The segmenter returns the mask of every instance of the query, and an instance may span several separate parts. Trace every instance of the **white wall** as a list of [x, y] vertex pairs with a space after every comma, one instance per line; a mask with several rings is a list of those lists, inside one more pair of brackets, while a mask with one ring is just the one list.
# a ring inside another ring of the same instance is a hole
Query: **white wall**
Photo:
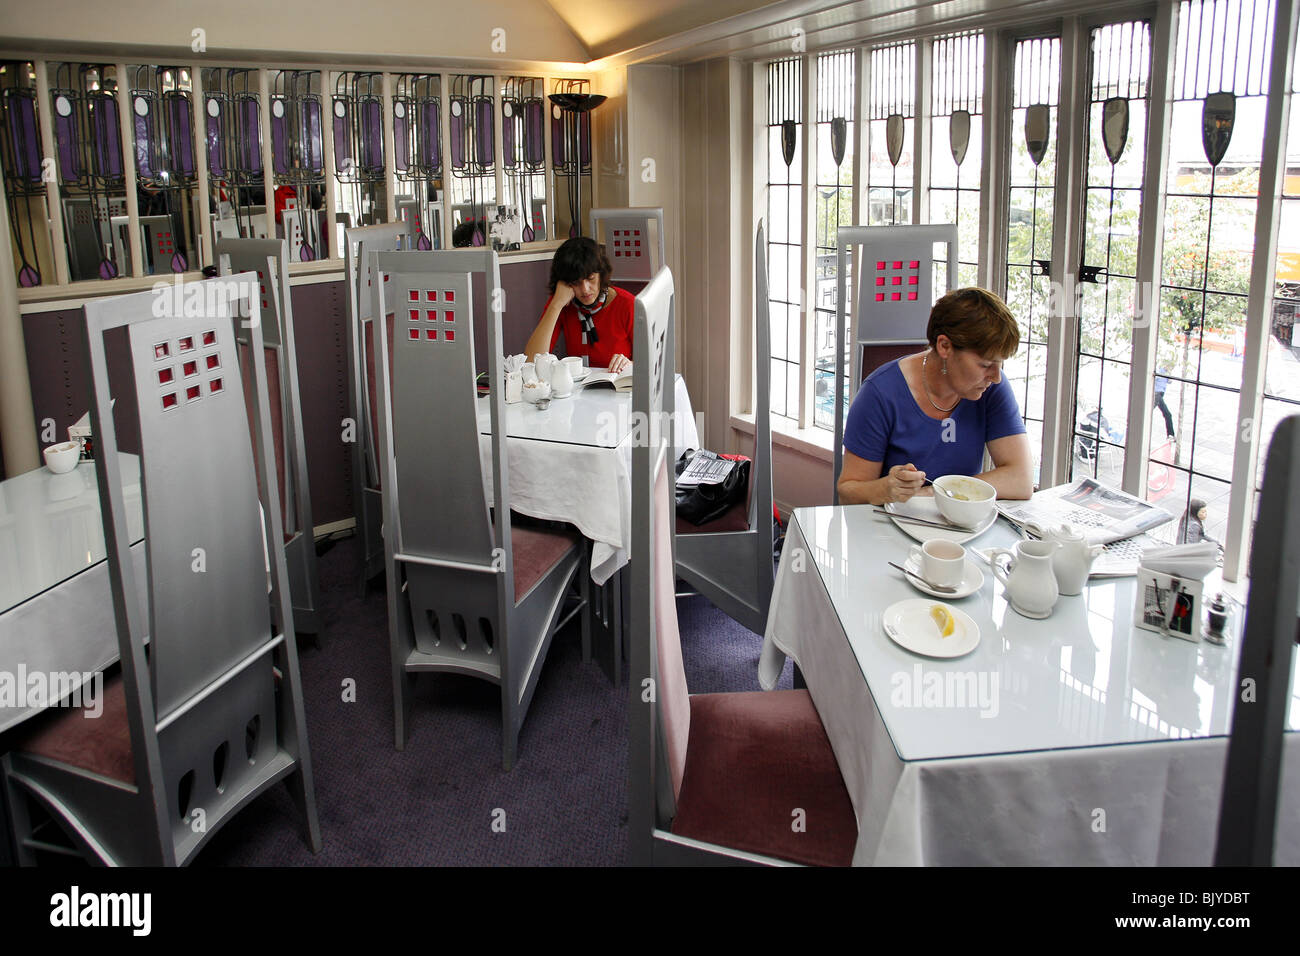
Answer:
[[[3, 43], [15, 49], [103, 48], [119, 55], [138, 49], [173, 50], [178, 58], [192, 59], [195, 29], [204, 30], [208, 56], [255, 59], [282, 51], [325, 59], [337, 56], [364, 62], [367, 58], [447, 61], [458, 57], [481, 61], [500, 59], [584, 63], [590, 59], [588, 51], [548, 4], [534, 0], [476, 0], [470, 4], [440, 0], [385, 0], [378, 4], [291, 0], [268, 3], [263, 0], [168, 0], [162, 3], [133, 0], [100, 3], [87, 0], [42, 0], [33, 4], [4, 0]], [[494, 29], [504, 29], [504, 50], [493, 48]]]

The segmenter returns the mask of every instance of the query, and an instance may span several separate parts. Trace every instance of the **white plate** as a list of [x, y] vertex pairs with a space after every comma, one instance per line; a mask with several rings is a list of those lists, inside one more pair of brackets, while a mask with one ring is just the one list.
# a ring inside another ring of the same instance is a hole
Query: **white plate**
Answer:
[[891, 518], [900, 529], [922, 543], [934, 539], [948, 540], [962, 544], [979, 536], [997, 520], [998, 513], [995, 507], [986, 519], [973, 529], [931, 527], [927, 525], [895, 519], [892, 515], [916, 517], [943, 524], [945, 520], [932, 496], [912, 498], [903, 503], [889, 503], [884, 506], [885, 510], [891, 513]]
[[[962, 581], [957, 586], [957, 592], [947, 592], [939, 591], [928, 586], [916, 577], [905, 575], [907, 581], [922, 592], [939, 598], [954, 599], [960, 599], [968, 596], [979, 590], [984, 585], [984, 576], [980, 568], [971, 559], [967, 558], [964, 564]], [[904, 563], [904, 567], [917, 574], [921, 574], [921, 570], [916, 562], [910, 556]]]
[[887, 635], [900, 646], [914, 653], [933, 658], [954, 658], [966, 655], [978, 646], [980, 639], [979, 628], [969, 616], [956, 607], [944, 604], [955, 620], [954, 633], [946, 638], [940, 636], [938, 626], [930, 616], [930, 609], [936, 602], [926, 599], [908, 599], [889, 606], [883, 614], [882, 625]]

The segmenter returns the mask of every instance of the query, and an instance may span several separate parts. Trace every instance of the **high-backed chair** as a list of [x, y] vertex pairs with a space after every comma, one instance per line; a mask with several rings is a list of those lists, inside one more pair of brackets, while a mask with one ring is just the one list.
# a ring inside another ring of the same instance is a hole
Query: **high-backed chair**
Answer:
[[[838, 479], [842, 468], [846, 381], [850, 402], [868, 372], [892, 360], [910, 354], [925, 345], [929, 313], [938, 295], [934, 273], [934, 247], [942, 242], [947, 250], [946, 272], [948, 288], [954, 288], [958, 267], [957, 227], [953, 224], [868, 227], [840, 227], [837, 236], [836, 374], [833, 381], [834, 435], [833, 502], [838, 503]], [[853, 249], [857, 282], [852, 324], [848, 329], [849, 363], [846, 380], [845, 358], [846, 315], [849, 308], [849, 251]]]
[[611, 282], [635, 296], [666, 263], [662, 207], [632, 207], [628, 208], [602, 208], [590, 210], [591, 235], [599, 243], [604, 244], [612, 268]]
[[[303, 633], [320, 633], [320, 597], [302, 414], [298, 381], [294, 327], [287, 264], [286, 240], [228, 239], [216, 243], [217, 258], [225, 275], [249, 272], [257, 275], [278, 494], [284, 520], [283, 539], [296, 628]], [[241, 370], [246, 398], [251, 416], [253, 377], [250, 356], [251, 330], [242, 327], [237, 330]]]
[[[485, 490], [476, 387], [471, 271], [486, 270], [488, 295], [501, 286], [495, 252], [467, 251], [378, 253], [374, 257], [373, 316], [394, 313], [390, 366], [387, 324], [378, 322], [378, 359], [380, 459], [383, 466], [384, 537], [397, 747], [402, 750], [409, 736], [415, 676], [440, 671], [472, 675], [498, 684], [502, 693], [503, 765], [509, 770], [515, 761], [518, 737], [552, 638], [560, 625], [567, 586], [578, 576], [584, 601], [572, 613], [584, 612], [590, 576], [580, 573], [584, 548], [578, 534], [531, 526], [514, 527], [510, 516], [503, 388], [491, 388], [491, 496]], [[501, 383], [501, 312], [488, 310], [489, 382]], [[584, 646], [588, 646], [587, 615], [583, 613]]]
[[[267, 380], [253, 275], [191, 284], [202, 292], [202, 315], [194, 316], [192, 293], [173, 297], [172, 288], [97, 300], [85, 304], [85, 337], [92, 388], [91, 422], [98, 445], [96, 466], [122, 675], [106, 683], [100, 718], [86, 721], [77, 709], [50, 712], [2, 761], [21, 862], [31, 862], [40, 842], [33, 836], [29, 799], [58, 821], [79, 852], [106, 864], [185, 864], [234, 813], [279, 780], [288, 783], [314, 852], [320, 842], [281, 528], [279, 497], [275, 493]], [[138, 406], [148, 583], [147, 617], [140, 604], [130, 552], [111, 400], [133, 388]], [[242, 301], [250, 302], [255, 436], [259, 454], [254, 458], [238, 365], [236, 335]], [[126, 340], [134, 383], [109, 381], [106, 342], [120, 337]]]
[[371, 308], [373, 290], [370, 269], [371, 253], [404, 248], [410, 240], [410, 227], [407, 221], [345, 229], [345, 279], [348, 291], [348, 310], [349, 416], [355, 442], [352, 455], [353, 501], [362, 568], [361, 587], [382, 570], [384, 562], [381, 526], [381, 478], [377, 449], [377, 415], [375, 407], [375, 378], [374, 335]]
[[748, 501], [738, 503], [716, 520], [698, 527], [681, 518], [675, 519], [677, 575], [746, 628], [761, 634], [765, 629], [774, 581], [773, 552], [773, 501], [770, 414], [770, 347], [768, 290], [766, 264], [767, 255], [764, 228], [761, 222], [757, 231], [755, 253], [756, 286], [755, 309], [755, 434]]
[[1216, 866], [1271, 866], [1273, 862], [1284, 739], [1296, 642], [1300, 642], [1300, 508], [1294, 495], [1300, 484], [1300, 416], [1293, 415], [1279, 422], [1269, 447], [1250, 560], [1250, 588], [1243, 632], [1239, 673], [1255, 680], [1255, 700], [1247, 704], [1238, 701], [1234, 709], [1225, 768], [1215, 858]]
[[721, 858], [735, 862], [849, 864], [858, 833], [854, 810], [822, 724], [806, 690], [688, 696], [675, 606], [672, 550], [673, 480], [669, 419], [664, 416], [664, 397], [673, 387], [673, 361], [667, 343], [673, 315], [673, 285], [670, 271], [661, 269], [636, 301], [633, 411], [648, 423], [646, 439], [633, 447], [633, 497], [631, 663], [629, 703], [629, 859], [634, 864], [692, 862]]

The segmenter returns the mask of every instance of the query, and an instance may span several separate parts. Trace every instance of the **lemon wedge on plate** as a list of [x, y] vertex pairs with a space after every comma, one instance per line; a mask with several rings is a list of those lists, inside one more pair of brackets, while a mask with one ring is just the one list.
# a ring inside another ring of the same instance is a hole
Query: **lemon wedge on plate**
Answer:
[[945, 638], [953, 634], [955, 626], [955, 621], [953, 616], [946, 606], [939, 604], [931, 605], [930, 611], [930, 615], [938, 627], [940, 632], [940, 636]]

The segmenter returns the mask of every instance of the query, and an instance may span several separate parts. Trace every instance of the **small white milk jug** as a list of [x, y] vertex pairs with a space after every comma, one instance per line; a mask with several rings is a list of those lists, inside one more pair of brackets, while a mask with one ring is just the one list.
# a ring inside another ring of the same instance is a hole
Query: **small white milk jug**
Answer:
[[[1035, 541], [1025, 540], [1017, 543], [1014, 550], [996, 549], [990, 552], [989, 559], [994, 573], [1005, 586], [1008, 600], [1014, 610], [1024, 616], [1037, 619], [1048, 618], [1060, 594], [1051, 558], [1060, 545], [1054, 541]], [[1005, 570], [1002, 561], [1005, 557], [1008, 561]]]

